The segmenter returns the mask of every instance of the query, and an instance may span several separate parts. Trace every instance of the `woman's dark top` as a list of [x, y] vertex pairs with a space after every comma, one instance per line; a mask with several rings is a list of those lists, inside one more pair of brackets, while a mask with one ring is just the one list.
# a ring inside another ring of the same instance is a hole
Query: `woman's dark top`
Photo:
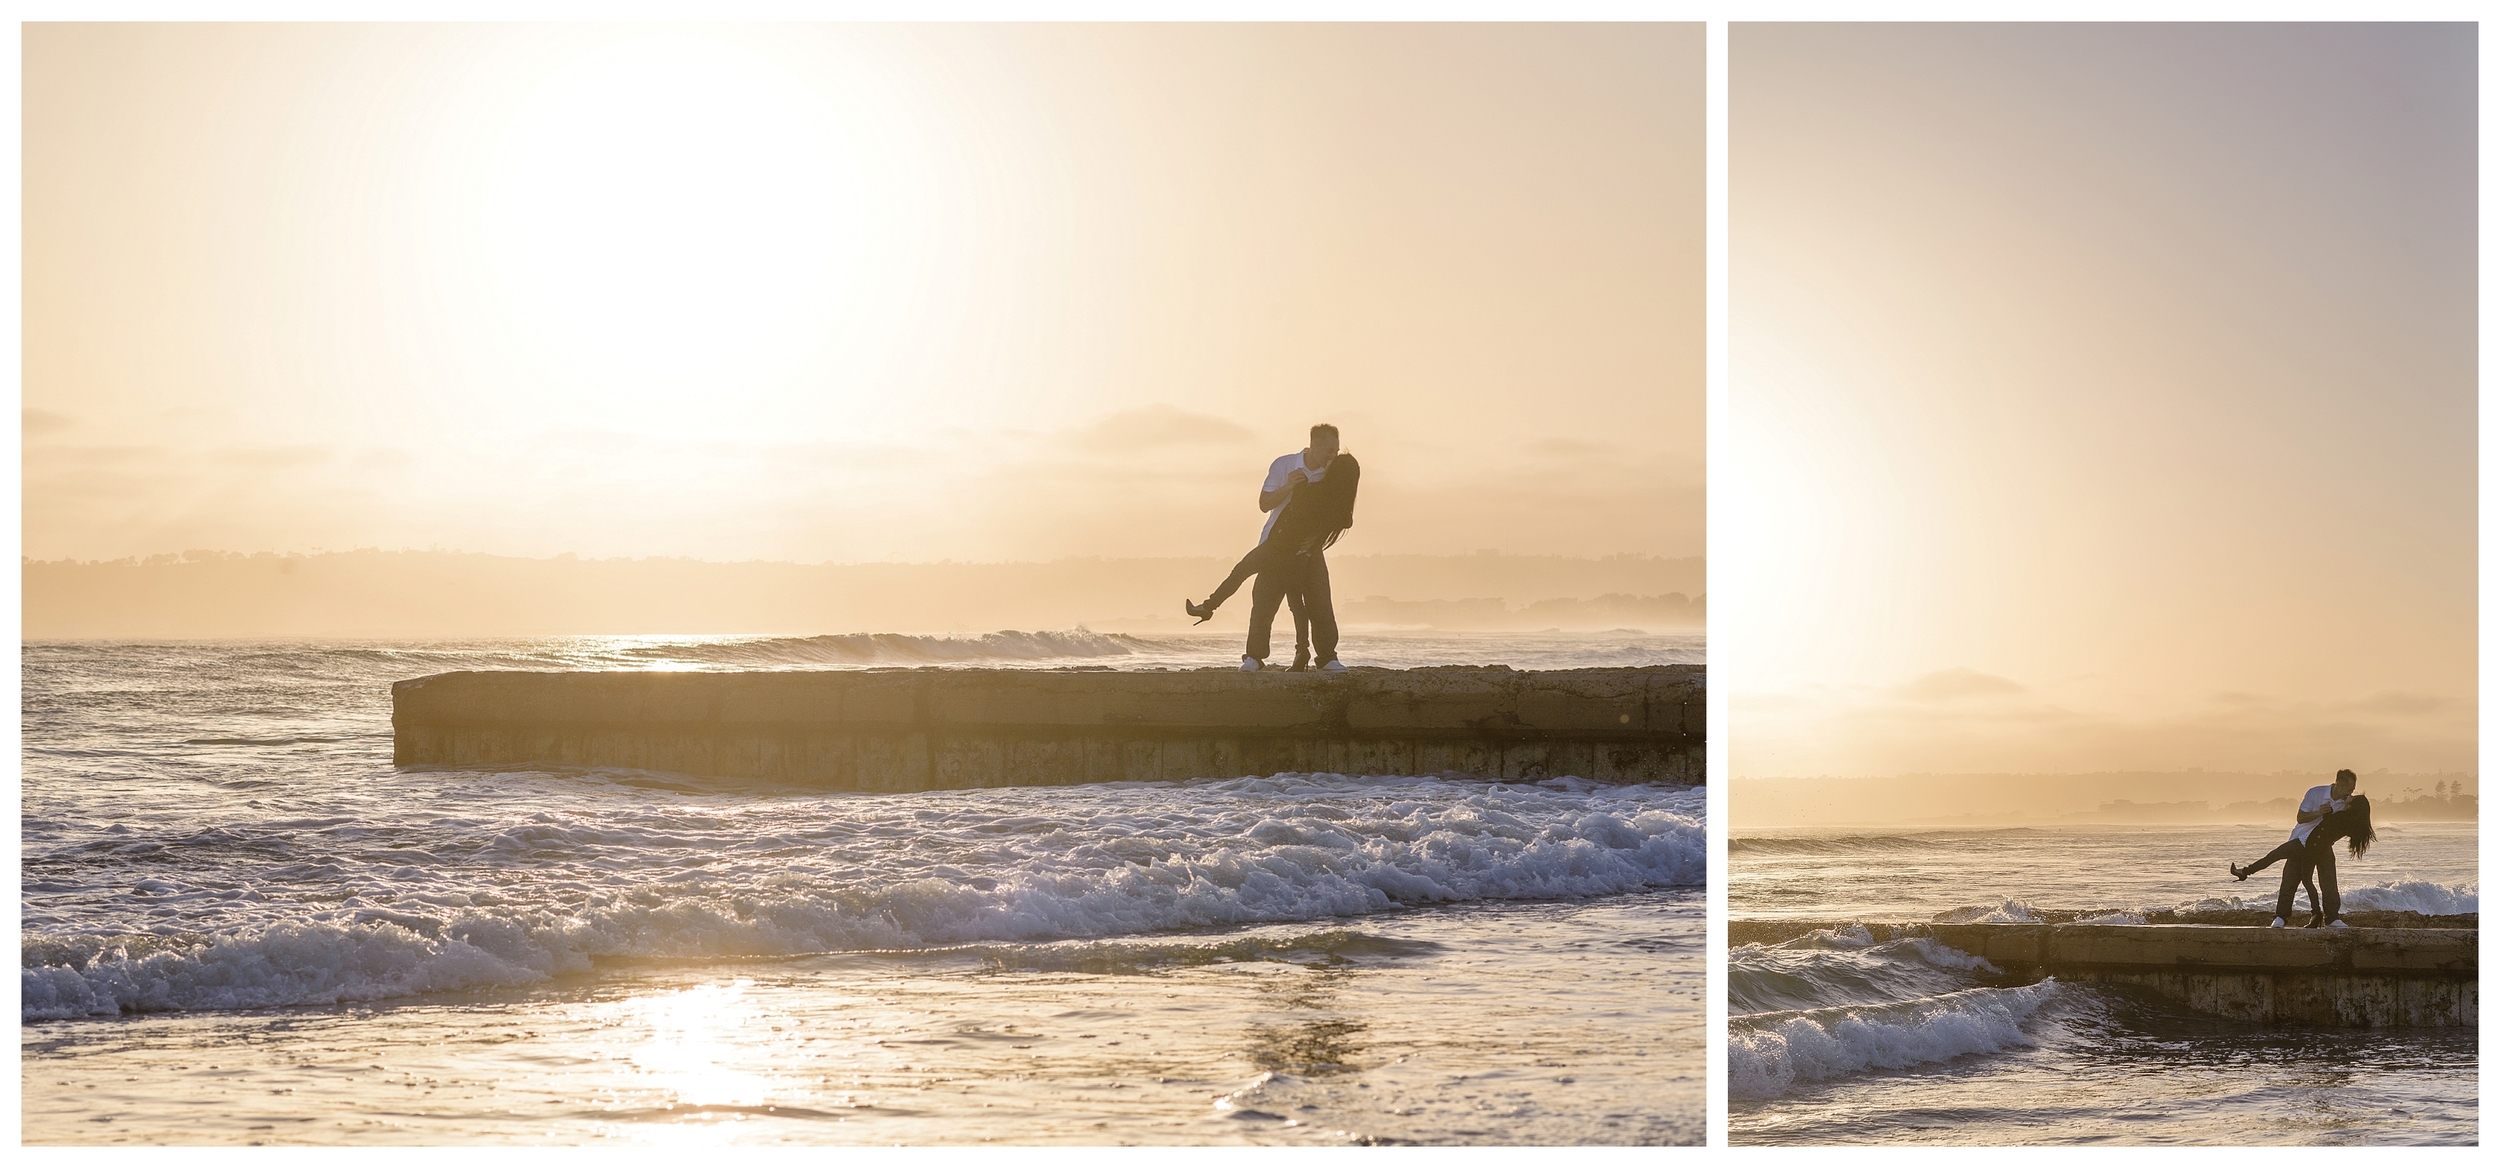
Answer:
[[1327, 467], [1325, 477], [1298, 487], [1268, 541], [1295, 548], [1314, 537], [1320, 537], [1322, 548], [1333, 543], [1338, 533], [1352, 526], [1355, 500], [1359, 485], [1360, 465], [1351, 454], [1339, 453]]

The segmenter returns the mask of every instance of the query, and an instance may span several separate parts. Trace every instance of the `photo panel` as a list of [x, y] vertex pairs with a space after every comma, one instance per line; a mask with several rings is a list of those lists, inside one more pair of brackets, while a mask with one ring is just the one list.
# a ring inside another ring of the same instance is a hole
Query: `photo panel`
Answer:
[[1728, 653], [1728, 1138], [1731, 1144], [2471, 1144], [2477, 1137], [2477, 30], [2464, 24], [1735, 24], [1729, 37], [1729, 393], [1714, 486], [1742, 524], [1715, 532]]
[[22, 29], [21, 1139], [32, 1145], [1681, 1145], [1707, 1140], [1704, 26], [1696, 23], [1202, 23], [37, 23]]

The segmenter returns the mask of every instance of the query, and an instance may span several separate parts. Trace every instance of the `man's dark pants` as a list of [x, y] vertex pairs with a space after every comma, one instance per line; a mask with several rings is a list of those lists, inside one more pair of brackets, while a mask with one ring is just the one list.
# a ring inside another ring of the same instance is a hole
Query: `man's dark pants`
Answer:
[[2328, 922], [2340, 917], [2340, 898], [2332, 843], [2322, 847], [2306, 848], [2286, 862], [2278, 897], [2276, 916], [2287, 922], [2291, 921], [2295, 894], [2303, 878], [2315, 873], [2319, 903], [2313, 903], [2312, 908]]
[[1329, 575], [1323, 551], [1315, 550], [1307, 554], [1280, 558], [1284, 561], [1260, 570], [1252, 587], [1252, 605], [1245, 655], [1264, 660], [1270, 655], [1271, 629], [1279, 607], [1290, 594], [1300, 594], [1302, 613], [1310, 619], [1314, 660], [1321, 663], [1335, 658], [1339, 636]]

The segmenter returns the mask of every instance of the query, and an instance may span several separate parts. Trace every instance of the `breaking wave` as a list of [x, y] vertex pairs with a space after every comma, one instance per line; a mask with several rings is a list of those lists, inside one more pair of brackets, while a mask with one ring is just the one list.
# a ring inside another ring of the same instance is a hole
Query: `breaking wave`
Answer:
[[2123, 910], [2105, 910], [2078, 915], [2071, 923], [2091, 925], [2142, 925], [2147, 923], [2147, 915], [2141, 911]]
[[1855, 852], [1907, 852], [1928, 850], [1936, 845], [1932, 842], [1915, 837], [1885, 835], [1842, 835], [1813, 837], [1732, 837], [1728, 842], [1729, 855], [1812, 855]]
[[2478, 913], [2478, 881], [2448, 884], [2419, 880], [2401, 880], [2387, 884], [2375, 884], [2345, 889], [2340, 893], [2346, 910], [2409, 911], [2430, 915], [2446, 915]]
[[[2406, 879], [2391, 882], [2341, 888], [2342, 907], [2347, 911], [2409, 911], [2429, 915], [2478, 914], [2478, 882], [2470, 880], [2453, 883]], [[2275, 902], [2271, 881], [2264, 890], [2240, 895], [2203, 898], [2175, 905], [2173, 911], [2190, 914], [2273, 909]], [[2296, 904], [2307, 905], [2306, 893], [2299, 894]]]
[[1729, 1093], [1733, 1098], [1766, 1099], [1784, 1095], [1798, 1083], [1828, 1080], [1873, 1070], [1895, 1069], [2037, 1045], [2023, 1025], [2058, 992], [2058, 982], [2050, 979], [2024, 987], [1967, 989], [1899, 1003], [1767, 1013], [1732, 1019], [1728, 1051]]
[[1176, 653], [1179, 647], [1128, 635], [1095, 633], [1081, 628], [1067, 631], [1003, 631], [974, 636], [938, 636], [873, 633], [629, 645], [614, 651], [625, 662], [644, 660], [744, 668], [806, 666], [909, 666], [1095, 659]]
[[1878, 943], [1861, 926], [1843, 930], [1821, 930], [1775, 945], [1744, 945], [1731, 949], [1728, 973], [1730, 1010], [1740, 1015], [1816, 1009], [1837, 1005], [1865, 1006], [1933, 996], [1968, 987], [1969, 973], [1998, 973], [1991, 963], [1925, 936], [1911, 936]]
[[1747, 855], [1770, 856], [1788, 855], [1827, 856], [1937, 852], [1962, 853], [1974, 848], [2020, 844], [2043, 833], [2036, 828], [2014, 827], [1815, 835], [1781, 836], [1732, 836], [1727, 843], [1731, 857]]
[[2041, 923], [2043, 919], [2031, 905], [2023, 901], [2009, 899], [1994, 905], [1975, 905], [1959, 907], [1935, 914], [1933, 921], [1937, 923], [1965, 924], [1978, 923]]
[[[708, 960], [1135, 937], [1155, 932], [1348, 918], [1432, 903], [1593, 897], [1704, 883], [1702, 795], [1677, 788], [1612, 788], [1565, 778], [1535, 785], [1291, 775], [1182, 784], [1120, 784], [1060, 795], [1034, 789], [828, 805], [822, 826], [778, 825], [762, 814], [741, 816], [754, 850], [724, 857], [709, 819], [680, 811], [660, 819], [573, 821], [544, 815], [504, 828], [444, 821], [452, 833], [429, 849], [358, 823], [282, 824], [302, 855], [272, 858], [255, 888], [193, 888], [165, 879], [134, 888], [124, 920], [143, 921], [147, 905], [193, 904], [234, 924], [190, 935], [28, 933], [22, 944], [23, 1021], [135, 1012], [318, 1005], [542, 982], [620, 960]], [[1009, 966], [1186, 961], [1188, 954], [1001, 950], [978, 954]], [[321, 911], [302, 902], [382, 870], [403, 891], [379, 904], [353, 897]], [[1215, 959], [1255, 959], [1275, 943], [1222, 941]], [[131, 864], [117, 853], [82, 852], [80, 863]]]

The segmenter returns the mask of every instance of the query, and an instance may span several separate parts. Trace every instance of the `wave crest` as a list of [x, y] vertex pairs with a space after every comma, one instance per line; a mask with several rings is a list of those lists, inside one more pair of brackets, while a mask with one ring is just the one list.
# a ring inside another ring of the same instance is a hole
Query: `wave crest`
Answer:
[[2024, 901], [2009, 899], [1994, 905], [1977, 905], [1965, 906], [1938, 913], [1932, 919], [1935, 923], [1956, 924], [1987, 923], [2042, 923], [2043, 919], [2035, 908]]
[[2478, 913], [2478, 881], [2470, 881], [2448, 884], [2419, 880], [2400, 880], [2386, 884], [2375, 884], [2342, 890], [2341, 899], [2346, 910], [2409, 911], [2430, 915], [2449, 915]]
[[[2344, 911], [2416, 912], [2427, 916], [2478, 914], [2478, 881], [2469, 880], [2453, 883], [2406, 879], [2340, 889]], [[2250, 894], [2207, 897], [2174, 906], [2171, 911], [2184, 915], [2239, 911], [2272, 910], [2276, 897], [2268, 890]], [[2302, 893], [2297, 902], [2306, 905], [2306, 893]]]
[[1875, 852], [1885, 853], [1929, 850], [1937, 845], [1932, 841], [1908, 836], [1878, 835], [1836, 835], [1800, 837], [1733, 837], [1727, 843], [1730, 857], [1744, 855], [1816, 855]]
[[[725, 959], [1004, 943], [1016, 944], [1351, 917], [1429, 903], [1594, 897], [1704, 882], [1705, 835], [1699, 813], [1626, 803], [1553, 807], [1530, 819], [1521, 803], [1505, 807], [1489, 789], [1448, 799], [1447, 784], [1401, 783], [1417, 797], [1386, 800], [1364, 819], [1328, 819], [1275, 807], [1216, 834], [1142, 841], [1131, 832], [1065, 841], [1057, 830], [1015, 836], [1027, 850], [1007, 859], [1001, 843], [980, 845], [998, 860], [962, 868], [913, 862], [867, 873], [837, 865], [769, 882], [697, 876], [600, 892], [590, 900], [497, 903], [473, 897], [402, 897], [385, 907], [351, 902], [325, 919], [297, 919], [185, 938], [28, 937], [22, 945], [23, 1021], [142, 1011], [317, 1005], [537, 982], [619, 959]], [[1558, 781], [1528, 793], [1552, 799], [1572, 786]]]
[[616, 651], [625, 661], [662, 661], [729, 667], [816, 666], [910, 666], [984, 662], [1120, 657], [1172, 651], [1174, 647], [1139, 637], [1078, 630], [1027, 632], [1008, 630], [973, 636], [934, 636], [888, 633], [870, 633], [632, 645]]
[[1907, 936], [1876, 943], [1862, 926], [1844, 931], [1823, 930], [1774, 945], [1740, 945], [1729, 950], [1728, 999], [1732, 1013], [1755, 1014], [1851, 1005], [1870, 1006], [1937, 995], [1968, 987], [1970, 973], [1999, 973], [1994, 964], [1925, 936]]
[[1732, 1019], [1729, 1043], [1729, 1094], [1734, 1098], [1765, 1099], [1783, 1096], [1798, 1083], [1821, 1081], [1878, 1069], [1893, 1069], [2037, 1045], [2022, 1026], [2059, 989], [2055, 979], [2008, 989], [1978, 988], [1884, 1006], [1841, 1007]]

